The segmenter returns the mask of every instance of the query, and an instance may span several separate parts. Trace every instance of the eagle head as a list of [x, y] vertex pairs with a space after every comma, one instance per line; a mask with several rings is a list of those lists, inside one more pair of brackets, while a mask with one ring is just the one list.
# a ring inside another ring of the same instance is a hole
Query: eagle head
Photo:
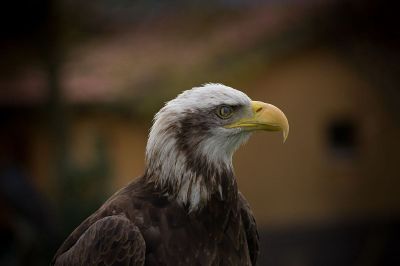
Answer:
[[208, 84], [185, 91], [169, 102], [155, 115], [154, 122], [150, 132], [146, 150], [146, 174], [167, 196], [176, 198], [178, 202], [188, 207], [190, 211], [198, 209], [205, 205], [214, 194], [223, 199], [230, 183], [236, 185], [233, 174], [232, 157], [237, 148], [248, 140], [252, 132], [259, 130], [274, 131], [283, 131], [284, 142], [288, 136], [289, 128], [288, 121], [283, 112], [273, 105], [257, 101], [252, 101], [247, 95], [242, 92], [221, 84]]

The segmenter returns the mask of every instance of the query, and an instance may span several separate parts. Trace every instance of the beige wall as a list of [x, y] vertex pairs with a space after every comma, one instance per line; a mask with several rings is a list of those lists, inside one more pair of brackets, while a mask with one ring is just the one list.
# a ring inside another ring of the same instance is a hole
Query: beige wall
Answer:
[[[96, 161], [96, 141], [100, 140], [104, 142], [112, 181], [111, 183], [110, 192], [115, 191], [125, 185], [132, 179], [142, 174], [144, 167], [144, 154], [148, 128], [141, 123], [135, 123], [133, 119], [121, 118], [120, 114], [88, 113], [90, 114], [80, 115], [73, 119], [70, 127], [68, 144], [71, 162], [72, 166], [77, 169], [86, 169]], [[33, 175], [38, 181], [38, 185], [41, 190], [47, 192], [51, 197], [55, 190], [57, 180], [53, 178], [55, 169], [52, 164], [54, 159], [54, 148], [52, 147], [50, 135], [46, 128], [38, 127], [34, 132], [32, 139], [30, 169]]]
[[[400, 147], [397, 137], [400, 131], [385, 107], [376, 88], [372, 88], [331, 52], [320, 50], [306, 53], [300, 57], [295, 57], [265, 71], [265, 78], [253, 86], [249, 93], [252, 98], [270, 102], [282, 108], [288, 117], [291, 129], [287, 142], [282, 145], [280, 136], [261, 133], [256, 134], [245, 147], [240, 150], [235, 159], [240, 188], [250, 201], [260, 224], [277, 225], [336, 219], [341, 219], [374, 215], [390, 215], [395, 211], [400, 211], [400, 189], [397, 168], [398, 157], [396, 153]], [[330, 120], [342, 116], [353, 117], [359, 127], [360, 151], [359, 156], [348, 160], [338, 159], [329, 152], [325, 133], [326, 127]]]

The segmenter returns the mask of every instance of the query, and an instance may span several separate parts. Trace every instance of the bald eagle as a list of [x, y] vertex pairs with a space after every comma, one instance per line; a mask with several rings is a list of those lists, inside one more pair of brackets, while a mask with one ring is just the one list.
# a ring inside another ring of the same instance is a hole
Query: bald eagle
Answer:
[[144, 175], [136, 179], [109, 198], [102, 206], [75, 229], [60, 247], [53, 258], [52, 265], [255, 265], [259, 251], [259, 241], [255, 220], [247, 202], [238, 189], [233, 171], [232, 156], [236, 149], [248, 139], [255, 130], [282, 131], [285, 140], [289, 130], [288, 122], [283, 112], [273, 105], [251, 100], [246, 94], [221, 84], [207, 84], [183, 92], [164, 106], [155, 116], [153, 125], [150, 131], [146, 151], [146, 166]]

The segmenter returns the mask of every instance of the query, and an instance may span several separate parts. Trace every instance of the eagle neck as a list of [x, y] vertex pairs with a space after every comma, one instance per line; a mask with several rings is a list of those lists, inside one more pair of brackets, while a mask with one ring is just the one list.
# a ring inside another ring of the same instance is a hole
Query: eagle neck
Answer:
[[176, 201], [190, 212], [197, 212], [208, 208], [206, 207], [214, 202], [227, 203], [237, 201], [238, 195], [237, 183], [232, 169], [231, 164], [217, 164], [211, 163], [204, 158], [198, 158], [192, 161], [187, 160], [182, 168], [184, 171], [176, 176], [166, 178], [162, 171], [163, 167], [155, 169], [147, 166], [144, 177], [148, 183], [154, 184], [155, 189], [159, 192], [161, 196], [165, 196]]

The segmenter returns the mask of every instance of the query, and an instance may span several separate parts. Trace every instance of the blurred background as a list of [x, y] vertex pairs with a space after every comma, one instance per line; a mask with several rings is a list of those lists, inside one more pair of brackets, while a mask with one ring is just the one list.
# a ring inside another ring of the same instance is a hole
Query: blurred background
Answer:
[[259, 265], [284, 266], [363, 266], [400, 265], [400, 155], [400, 37], [398, 11], [388, 1], [312, 0], [259, 1], [253, 0], [185, 1], [181, 0], [155, 1], [102, 0], [96, 1], [61, 0], [16, 1], [2, 2], [0, 27], [0, 265], [48, 265], [54, 252], [71, 231], [116, 190], [143, 173], [145, 143], [153, 114], [167, 101], [183, 90], [208, 82], [219, 82], [240, 89], [254, 99], [272, 103], [285, 111], [291, 126], [291, 135], [283, 146], [280, 134], [256, 134], [235, 156], [235, 168], [240, 188], [251, 204], [259, 226], [261, 245]]

